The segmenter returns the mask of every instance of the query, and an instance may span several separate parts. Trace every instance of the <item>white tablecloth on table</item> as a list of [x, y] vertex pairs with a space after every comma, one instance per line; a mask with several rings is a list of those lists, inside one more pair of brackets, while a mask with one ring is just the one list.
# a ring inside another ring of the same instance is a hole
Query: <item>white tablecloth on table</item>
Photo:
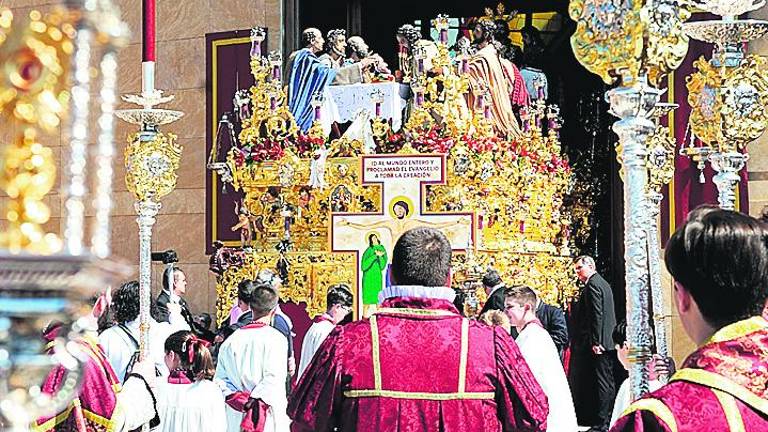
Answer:
[[381, 116], [386, 119], [391, 119], [394, 132], [399, 130], [402, 124], [403, 110], [407, 103], [400, 95], [400, 84], [393, 82], [329, 86], [327, 88], [335, 108], [332, 112], [333, 120], [339, 123], [352, 122], [361, 109], [369, 112], [371, 118], [375, 117], [375, 105], [371, 97], [372, 92], [377, 89], [383, 93], [384, 99], [381, 108]]

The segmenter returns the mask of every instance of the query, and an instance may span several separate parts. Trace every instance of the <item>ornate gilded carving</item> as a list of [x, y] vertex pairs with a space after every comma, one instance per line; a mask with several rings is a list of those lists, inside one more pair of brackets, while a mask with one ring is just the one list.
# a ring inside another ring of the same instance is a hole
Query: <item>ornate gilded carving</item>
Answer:
[[654, 84], [658, 83], [661, 77], [678, 68], [687, 54], [689, 39], [683, 28], [682, 23], [688, 20], [691, 14], [686, 8], [680, 7], [679, 0], [657, 0], [655, 1], [647, 1], [641, 11], [641, 21], [646, 23], [646, 36], [647, 40], [645, 66], [648, 71], [649, 81]]
[[[27, 16], [15, 17], [9, 8], [0, 8], [0, 112], [4, 120], [3, 128], [19, 130], [12, 143], [6, 143], [0, 151], [0, 187], [10, 198], [5, 214], [9, 222], [7, 231], [0, 233], [0, 247], [14, 253], [25, 252], [48, 254], [59, 251], [63, 245], [56, 235], [45, 232], [43, 225], [49, 220], [50, 212], [43, 199], [53, 186], [56, 176], [56, 167], [51, 150], [40, 143], [37, 128], [48, 133], [56, 130], [67, 111], [71, 96], [68, 90], [71, 59], [74, 48], [73, 39], [75, 35], [74, 15], [63, 9], [56, 9], [45, 16], [37, 10], [30, 11]], [[89, 95], [74, 95], [81, 99]]]
[[742, 62], [740, 66], [732, 70], [725, 79], [722, 94], [722, 131], [725, 141], [721, 147], [725, 151], [729, 151], [737, 147], [741, 148], [760, 137], [768, 125], [768, 113], [766, 109], [768, 105], [768, 60], [763, 56], [749, 55]]
[[61, 118], [64, 114], [70, 98], [67, 79], [74, 47], [72, 40], [75, 30], [67, 13], [58, 9], [45, 16], [36, 10], [31, 11], [27, 17], [16, 18], [9, 9], [3, 9], [0, 13], [0, 62], [3, 66], [0, 76], [0, 108], [4, 116], [8, 117], [12, 116], [24, 123], [37, 126], [49, 131], [59, 126]]
[[585, 68], [598, 75], [607, 83], [612, 84], [620, 75], [625, 83], [630, 83], [640, 75], [647, 75], [652, 84], [656, 84], [659, 78], [670, 71], [676, 69], [685, 57], [689, 41], [683, 30], [682, 23], [690, 17], [690, 13], [679, 5], [677, 0], [644, 1], [640, 0], [571, 0], [569, 7], [569, 14], [577, 23], [577, 29], [571, 39], [571, 43], [576, 56]]
[[676, 140], [669, 135], [668, 127], [659, 125], [651, 136], [647, 140], [648, 153], [646, 156], [646, 166], [649, 172], [648, 183], [648, 190], [657, 193], [661, 190], [661, 187], [669, 183], [672, 179], [674, 175], [674, 151], [676, 144]]
[[743, 147], [760, 136], [768, 124], [768, 114], [765, 109], [768, 102], [768, 72], [766, 68], [766, 59], [759, 56], [749, 55], [736, 67], [713, 66], [712, 61], [708, 61], [701, 57], [693, 64], [697, 70], [686, 80], [689, 93], [688, 99], [692, 109], [689, 121], [693, 134], [707, 144], [715, 145], [725, 153]]
[[[341, 283], [355, 287], [357, 276], [355, 255], [350, 253], [304, 252], [292, 252], [285, 255], [288, 263], [289, 273], [280, 290], [280, 299], [297, 303], [306, 303], [309, 316], [321, 315], [326, 309], [325, 299], [327, 290], [332, 285]], [[277, 252], [244, 253], [242, 263], [236, 266], [230, 266], [221, 274], [217, 282], [217, 322], [222, 322], [227, 319], [237, 297], [237, 284], [244, 279], [255, 279], [261, 269], [275, 269], [280, 256]]]
[[182, 148], [176, 142], [176, 135], [168, 133], [159, 133], [148, 135], [149, 141], [142, 140], [148, 136], [140, 132], [128, 136], [128, 144], [125, 149], [126, 183], [128, 190], [132, 192], [138, 201], [152, 200], [157, 201], [172, 191], [176, 187], [177, 176], [176, 172], [179, 166]]
[[25, 251], [33, 253], [47, 254], [61, 249], [61, 242], [55, 234], [46, 234], [42, 226], [50, 218], [50, 211], [43, 201], [44, 197], [53, 187], [56, 176], [56, 166], [51, 149], [40, 144], [37, 139], [37, 134], [33, 128], [27, 128], [21, 136], [17, 137], [14, 143], [6, 145], [0, 152], [0, 187], [11, 199], [5, 212], [5, 216], [8, 221], [8, 227], [4, 232], [0, 232], [0, 247], [14, 253]]
[[643, 4], [641, 0], [572, 0], [569, 5], [569, 15], [577, 24], [577, 28], [571, 39], [571, 44], [576, 56], [585, 68], [599, 76], [607, 83], [613, 83], [616, 78], [616, 71], [627, 70], [631, 76], [638, 76], [640, 65], [638, 61], [642, 54], [643, 44], [643, 27], [639, 15]]

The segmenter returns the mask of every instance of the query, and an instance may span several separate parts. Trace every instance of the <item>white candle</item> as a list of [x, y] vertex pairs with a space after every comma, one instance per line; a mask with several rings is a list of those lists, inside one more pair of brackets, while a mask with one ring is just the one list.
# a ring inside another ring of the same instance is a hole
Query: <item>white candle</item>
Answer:
[[142, 62], [142, 94], [147, 95], [152, 94], [155, 89], [155, 61], [149, 61], [147, 62]]

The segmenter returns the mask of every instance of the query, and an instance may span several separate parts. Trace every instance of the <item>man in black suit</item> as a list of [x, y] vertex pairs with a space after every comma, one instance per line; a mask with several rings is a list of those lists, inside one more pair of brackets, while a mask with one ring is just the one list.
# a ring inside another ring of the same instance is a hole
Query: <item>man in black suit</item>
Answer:
[[562, 362], [564, 352], [569, 342], [567, 325], [565, 315], [562, 309], [556, 306], [543, 302], [537, 293], [537, 303], [535, 313], [536, 317], [541, 323], [544, 328], [550, 335], [558, 351]]
[[214, 335], [209, 329], [204, 328], [195, 321], [187, 303], [183, 296], [186, 292], [187, 281], [185, 273], [179, 268], [172, 265], [165, 269], [162, 280], [162, 289], [157, 298], [151, 310], [151, 314], [154, 319], [159, 322], [169, 322], [170, 318], [169, 303], [179, 304], [182, 318], [187, 322], [191, 331], [197, 336], [212, 343]]
[[481, 315], [491, 310], [505, 311], [505, 286], [498, 272], [493, 269], [488, 269], [482, 279], [482, 282], [487, 295], [487, 299], [480, 313]]
[[608, 430], [616, 389], [614, 377], [614, 360], [616, 356], [612, 338], [612, 332], [616, 325], [613, 296], [611, 288], [607, 281], [597, 273], [594, 259], [588, 256], [580, 256], [574, 261], [577, 277], [585, 285], [579, 296], [579, 312], [577, 334], [574, 340], [574, 354], [582, 358], [591, 355], [593, 360], [596, 379], [597, 401], [597, 419], [590, 431], [604, 431]]

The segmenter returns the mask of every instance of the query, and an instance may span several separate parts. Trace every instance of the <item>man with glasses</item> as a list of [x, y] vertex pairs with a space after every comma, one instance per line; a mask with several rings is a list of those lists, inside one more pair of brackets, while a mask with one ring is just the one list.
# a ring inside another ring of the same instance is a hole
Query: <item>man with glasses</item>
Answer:
[[302, 343], [301, 355], [297, 377], [297, 383], [309, 365], [315, 353], [319, 347], [335, 327], [351, 313], [353, 301], [351, 293], [347, 285], [339, 284], [329, 288], [327, 295], [327, 311], [323, 314], [314, 318], [313, 323], [307, 332]]

